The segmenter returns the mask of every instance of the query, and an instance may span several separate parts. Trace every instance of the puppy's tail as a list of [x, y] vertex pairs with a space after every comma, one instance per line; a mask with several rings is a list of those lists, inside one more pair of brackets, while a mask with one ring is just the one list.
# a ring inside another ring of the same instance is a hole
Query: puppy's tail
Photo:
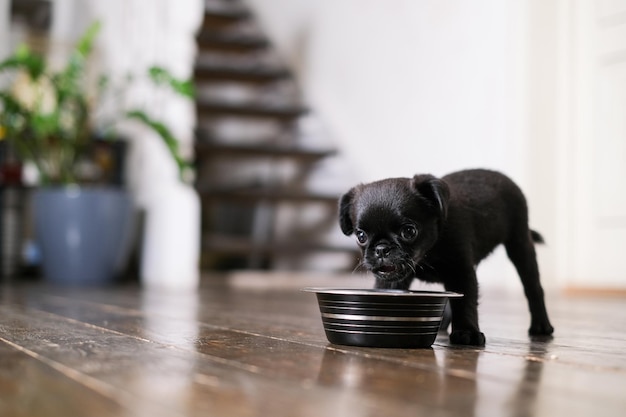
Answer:
[[543, 237], [540, 233], [536, 231], [531, 229], [530, 232], [533, 242], [540, 244], [545, 244], [545, 241]]

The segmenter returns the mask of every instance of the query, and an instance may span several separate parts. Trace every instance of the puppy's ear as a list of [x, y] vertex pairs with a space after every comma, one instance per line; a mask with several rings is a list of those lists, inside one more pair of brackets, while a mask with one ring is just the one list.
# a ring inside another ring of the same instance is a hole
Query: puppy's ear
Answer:
[[445, 219], [447, 215], [449, 196], [449, 189], [446, 182], [429, 174], [424, 174], [420, 175], [415, 175], [411, 182], [411, 187], [423, 197], [429, 201], [439, 212], [442, 219]]
[[354, 231], [354, 227], [351, 216], [353, 201], [356, 189], [352, 188], [340, 198], [339, 205], [339, 219], [340, 227], [343, 233], [347, 236], [351, 235]]

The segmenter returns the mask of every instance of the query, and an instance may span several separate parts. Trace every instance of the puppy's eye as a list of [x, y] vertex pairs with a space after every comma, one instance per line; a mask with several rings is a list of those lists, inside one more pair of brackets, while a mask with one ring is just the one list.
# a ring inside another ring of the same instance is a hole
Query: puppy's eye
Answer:
[[366, 243], [368, 239], [366, 233], [361, 230], [357, 230], [355, 234], [357, 239], [358, 243], [363, 244], [365, 244]]
[[418, 232], [417, 228], [413, 225], [405, 225], [401, 230], [400, 234], [403, 239], [407, 241], [411, 241], [415, 239], [417, 237], [418, 233]]

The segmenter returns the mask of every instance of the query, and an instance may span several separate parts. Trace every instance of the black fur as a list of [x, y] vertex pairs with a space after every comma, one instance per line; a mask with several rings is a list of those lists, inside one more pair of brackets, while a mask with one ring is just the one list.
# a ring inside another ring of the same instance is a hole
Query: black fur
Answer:
[[546, 311], [533, 242], [543, 242], [541, 235], [529, 229], [527, 204], [522, 192], [508, 177], [493, 171], [477, 169], [455, 172], [440, 179], [430, 175], [417, 175], [412, 178], [394, 178], [358, 185], [342, 196], [339, 203], [339, 220], [341, 229], [346, 236], [355, 233], [363, 254], [362, 264], [376, 276], [375, 288], [408, 289], [414, 278], [432, 282], [442, 282], [447, 290], [462, 293], [464, 297], [451, 300], [452, 321], [451, 344], [484, 345], [485, 339], [479, 328], [477, 311], [478, 287], [475, 271], [476, 266], [499, 245], [503, 244], [521, 279], [528, 302], [531, 318], [529, 333], [533, 335], [551, 335], [553, 330]]

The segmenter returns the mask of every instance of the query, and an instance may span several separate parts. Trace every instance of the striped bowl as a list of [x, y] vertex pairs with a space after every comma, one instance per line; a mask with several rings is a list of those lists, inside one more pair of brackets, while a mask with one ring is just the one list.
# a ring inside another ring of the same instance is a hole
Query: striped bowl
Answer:
[[302, 290], [316, 294], [324, 328], [328, 341], [334, 344], [370, 347], [401, 348], [426, 348], [432, 345], [437, 335], [442, 320], [444, 309], [449, 298], [463, 297], [461, 294], [450, 292], [355, 289], [320, 288], [306, 288]]

